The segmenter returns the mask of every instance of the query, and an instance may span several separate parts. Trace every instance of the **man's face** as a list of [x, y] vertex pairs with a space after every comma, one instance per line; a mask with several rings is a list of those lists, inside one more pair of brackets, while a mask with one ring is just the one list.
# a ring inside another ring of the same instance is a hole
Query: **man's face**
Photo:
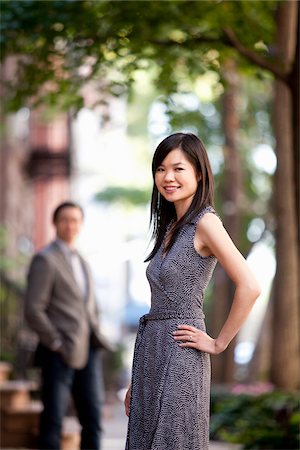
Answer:
[[60, 210], [57, 218], [54, 224], [58, 238], [64, 241], [68, 244], [73, 244], [80, 231], [83, 219], [80, 209], [73, 207], [66, 207]]

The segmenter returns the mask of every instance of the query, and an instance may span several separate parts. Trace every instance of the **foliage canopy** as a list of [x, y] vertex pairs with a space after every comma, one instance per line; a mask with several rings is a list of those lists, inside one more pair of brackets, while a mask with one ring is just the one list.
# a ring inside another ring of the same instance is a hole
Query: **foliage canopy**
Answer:
[[15, 55], [16, 76], [6, 80], [7, 109], [14, 110], [24, 105], [25, 101], [34, 97], [37, 104], [42, 97], [44, 102], [66, 108], [72, 106], [77, 109], [82, 106], [81, 88], [92, 79], [100, 92], [109, 91], [116, 95], [122, 94], [132, 83], [136, 70], [149, 70], [154, 64], [157, 69], [155, 79], [159, 89], [167, 93], [186, 89], [186, 79], [192, 79], [207, 70], [219, 70], [223, 59], [233, 52], [233, 47], [238, 43], [255, 58], [274, 69], [275, 65], [273, 60], [272, 47], [275, 32], [274, 13], [278, 4], [277, 0], [259, 1], [228, 1], [224, 0], [198, 1], [99, 1], [81, 0], [38, 2], [26, 0], [22, 1], [7, 1], [2, 4], [2, 15], [1, 54], [2, 60], [11, 55]]

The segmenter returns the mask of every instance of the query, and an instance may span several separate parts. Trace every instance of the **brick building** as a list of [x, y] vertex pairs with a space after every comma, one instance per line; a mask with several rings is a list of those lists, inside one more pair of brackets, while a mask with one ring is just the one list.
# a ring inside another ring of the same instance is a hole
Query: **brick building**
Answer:
[[[62, 115], [46, 121], [38, 111], [31, 111], [27, 108], [23, 108], [15, 114], [5, 118], [4, 124], [4, 131], [1, 144], [0, 161], [0, 219], [3, 237], [4, 270], [9, 270], [9, 275], [15, 278], [21, 277], [28, 259], [32, 253], [50, 241], [53, 236], [53, 228], [51, 224], [51, 215], [53, 210], [58, 203], [68, 198], [70, 190], [71, 156], [70, 145], [70, 130], [68, 116]], [[11, 260], [12, 264], [6, 265]]]

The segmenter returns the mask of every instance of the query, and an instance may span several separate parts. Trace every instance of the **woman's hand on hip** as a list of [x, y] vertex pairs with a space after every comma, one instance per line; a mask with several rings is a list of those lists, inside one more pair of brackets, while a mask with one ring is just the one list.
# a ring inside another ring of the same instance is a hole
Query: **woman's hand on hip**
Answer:
[[178, 325], [177, 330], [173, 332], [173, 337], [178, 343], [180, 347], [192, 348], [214, 355], [216, 355], [222, 352], [226, 348], [221, 348], [218, 344], [217, 339], [214, 339], [205, 332], [193, 326], [187, 325]]

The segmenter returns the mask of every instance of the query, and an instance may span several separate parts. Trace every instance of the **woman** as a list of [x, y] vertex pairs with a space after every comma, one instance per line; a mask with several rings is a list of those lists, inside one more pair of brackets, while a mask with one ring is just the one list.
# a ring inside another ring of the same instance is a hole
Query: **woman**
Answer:
[[[151, 206], [151, 220], [153, 227], [154, 247], [148, 258], [147, 276], [151, 287], [151, 312], [141, 318], [135, 346], [132, 381], [125, 398], [125, 407], [129, 420], [126, 450], [208, 450], [209, 432], [210, 355], [216, 355], [225, 350], [244, 322], [261, 291], [245, 260], [234, 245], [213, 208], [213, 178], [207, 154], [204, 145], [194, 134], [176, 133], [163, 140], [156, 149], [153, 159], [152, 168], [154, 182]], [[203, 310], [203, 296], [218, 260], [236, 286], [231, 310], [217, 338], [212, 338], [206, 333]]]

